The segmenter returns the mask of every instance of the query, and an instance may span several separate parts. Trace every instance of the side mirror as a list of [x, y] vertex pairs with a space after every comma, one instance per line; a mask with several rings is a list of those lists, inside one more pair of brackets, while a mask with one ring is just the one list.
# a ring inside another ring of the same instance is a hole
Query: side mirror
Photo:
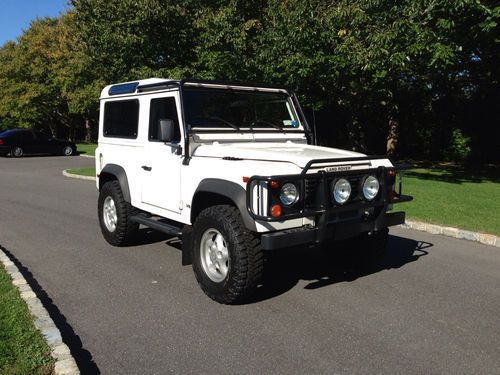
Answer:
[[174, 124], [173, 120], [169, 119], [160, 119], [159, 122], [159, 130], [158, 128], [159, 133], [158, 133], [160, 141], [165, 142], [170, 142], [174, 137]]

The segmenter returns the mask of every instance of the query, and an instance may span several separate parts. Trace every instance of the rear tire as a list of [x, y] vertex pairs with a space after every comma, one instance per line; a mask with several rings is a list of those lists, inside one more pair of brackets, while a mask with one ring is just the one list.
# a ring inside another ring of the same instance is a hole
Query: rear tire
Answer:
[[105, 183], [100, 192], [98, 200], [98, 214], [100, 226], [103, 235], [107, 242], [114, 246], [123, 246], [129, 244], [136, 234], [140, 224], [130, 222], [129, 218], [136, 211], [130, 204], [124, 200], [122, 191], [119, 182], [115, 180]]
[[63, 148], [62, 153], [65, 156], [69, 156], [73, 155], [74, 152], [72, 147], [71, 146], [67, 146]]
[[193, 229], [193, 246], [192, 251], [193, 269], [197, 280], [204, 293], [212, 299], [223, 304], [234, 304], [248, 297], [256, 288], [262, 277], [263, 263], [263, 255], [260, 246], [260, 240], [257, 235], [247, 229], [244, 225], [239, 212], [235, 207], [227, 205], [218, 205], [203, 210], [196, 219]]
[[24, 155], [24, 151], [22, 147], [16, 146], [12, 148], [11, 152], [11, 156], [15, 158], [19, 158], [23, 156]]

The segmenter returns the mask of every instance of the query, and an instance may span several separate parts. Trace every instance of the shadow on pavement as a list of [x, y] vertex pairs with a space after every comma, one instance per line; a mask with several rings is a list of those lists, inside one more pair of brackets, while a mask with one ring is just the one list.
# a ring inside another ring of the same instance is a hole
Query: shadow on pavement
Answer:
[[83, 348], [81, 340], [67, 321], [65, 317], [53, 303], [52, 299], [48, 295], [36, 280], [31, 273], [13, 254], [3, 247], [0, 247], [17, 267], [32, 289], [40, 300], [54, 322], [57, 328], [60, 330], [63, 341], [69, 348], [82, 374], [100, 374], [100, 370], [95, 363], [90, 352]]
[[355, 252], [347, 246], [339, 245], [338, 249], [307, 248], [303, 247], [284, 250], [272, 253], [266, 253], [263, 284], [259, 288], [253, 297], [243, 303], [248, 304], [270, 299], [285, 293], [291, 289], [301, 280], [311, 281], [304, 289], [316, 289], [342, 282], [349, 282], [365, 276], [385, 270], [398, 268], [415, 261], [429, 253], [424, 249], [431, 248], [433, 244], [390, 235], [386, 256], [377, 264], [363, 264]]

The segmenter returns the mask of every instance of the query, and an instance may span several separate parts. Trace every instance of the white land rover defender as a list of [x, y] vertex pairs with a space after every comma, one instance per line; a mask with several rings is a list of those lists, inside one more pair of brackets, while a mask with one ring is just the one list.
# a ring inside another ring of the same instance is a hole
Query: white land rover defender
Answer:
[[128, 243], [141, 225], [182, 238], [182, 264], [192, 264], [199, 285], [208, 296], [221, 303], [235, 303], [249, 294], [258, 285], [263, 269], [263, 251], [305, 244], [315, 244], [344, 239], [353, 239], [369, 258], [381, 254], [385, 248], [389, 226], [404, 223], [404, 212], [390, 212], [394, 203], [408, 201], [412, 198], [401, 194], [401, 181], [396, 193], [396, 169], [386, 156], [367, 156], [359, 153], [314, 145], [312, 134], [295, 94], [286, 88], [227, 82], [191, 80], [173, 80], [154, 78], [106, 86], [103, 90], [100, 99], [99, 145], [96, 151], [97, 187], [99, 191], [98, 216], [103, 235], [110, 244], [120, 246]]

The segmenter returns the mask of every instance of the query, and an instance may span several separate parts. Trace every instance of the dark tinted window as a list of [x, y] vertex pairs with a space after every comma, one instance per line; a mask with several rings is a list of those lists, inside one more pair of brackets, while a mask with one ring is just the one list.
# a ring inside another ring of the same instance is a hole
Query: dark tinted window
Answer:
[[118, 101], [106, 102], [104, 110], [104, 121], [103, 130], [104, 136], [109, 137], [137, 138], [139, 111], [139, 100], [125, 100], [123, 101]]
[[17, 140], [20, 141], [30, 141], [34, 140], [34, 136], [32, 132], [30, 131], [19, 131], [16, 135]]
[[44, 133], [38, 132], [34, 133], [36, 134], [36, 138], [39, 140], [43, 141], [47, 141], [52, 138], [52, 137]]
[[165, 98], [151, 99], [150, 114], [149, 139], [151, 141], [159, 141], [159, 125], [161, 119], [168, 119], [173, 120], [175, 127], [175, 131], [174, 138], [171, 142], [176, 142], [180, 141], [180, 131], [179, 126], [176, 105], [174, 97], [169, 97]]

